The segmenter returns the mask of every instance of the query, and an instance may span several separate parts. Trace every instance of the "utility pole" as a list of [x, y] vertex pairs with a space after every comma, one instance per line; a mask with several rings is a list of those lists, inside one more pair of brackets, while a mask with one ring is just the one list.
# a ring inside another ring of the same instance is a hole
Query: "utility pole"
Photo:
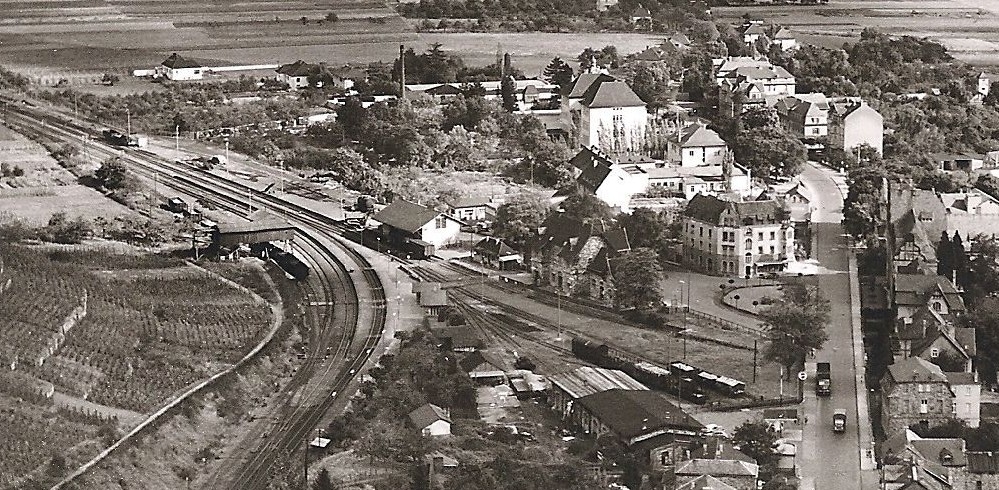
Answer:
[[753, 382], [755, 383], [757, 380], [757, 373], [758, 351], [758, 341], [754, 339], [753, 358]]
[[179, 152], [179, 125], [175, 125], [175, 153], [177, 154], [177, 158], [178, 160], [180, 155]]
[[130, 127], [130, 109], [126, 107], [127, 127], [127, 136], [129, 139], [131, 134]]

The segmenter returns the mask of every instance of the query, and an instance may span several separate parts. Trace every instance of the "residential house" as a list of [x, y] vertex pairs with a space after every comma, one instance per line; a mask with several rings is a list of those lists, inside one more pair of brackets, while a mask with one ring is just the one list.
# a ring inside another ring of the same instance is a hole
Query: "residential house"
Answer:
[[977, 92], [983, 99], [989, 95], [993, 81], [999, 81], [999, 77], [993, 75], [986, 72], [981, 72], [977, 78]]
[[882, 185], [882, 191], [887, 207], [877, 211], [879, 215], [884, 217], [888, 224], [885, 231], [886, 248], [889, 252], [890, 259], [886, 261], [889, 308], [893, 307], [896, 276], [900, 274], [936, 274], [937, 260], [935, 248], [940, 236], [946, 229], [946, 210], [940, 198], [932, 191], [916, 189], [906, 185], [889, 184], [886, 180]]
[[950, 480], [953, 472], [958, 471], [967, 465], [966, 448], [964, 439], [958, 438], [924, 438], [907, 428], [889, 437], [883, 444], [881, 451], [881, 459], [887, 464], [895, 464], [905, 461], [910, 461], [923, 466], [944, 480]]
[[474, 245], [472, 251], [473, 255], [484, 265], [501, 270], [512, 270], [520, 268], [524, 264], [524, 259], [523, 255], [508, 245], [503, 240], [493, 237], [485, 237]]
[[883, 155], [883, 136], [884, 128], [882, 115], [862, 100], [848, 99], [835, 101], [830, 104], [829, 117], [828, 142], [830, 146], [849, 152], [854, 152], [860, 145], [867, 145]]
[[496, 384], [506, 380], [505, 362], [490, 353], [482, 350], [477, 350], [463, 357], [458, 363], [459, 367], [474, 381], [482, 383]]
[[972, 172], [983, 168], [985, 163], [985, 156], [980, 154], [973, 154], [969, 153], [961, 154], [939, 153], [933, 153], [928, 156], [935, 164], [938, 170], [945, 171], [955, 171]]
[[786, 28], [780, 27], [774, 35], [772, 43], [777, 45], [781, 51], [789, 51], [798, 47], [798, 43], [792, 32]]
[[402, 199], [397, 199], [370, 218], [380, 224], [378, 230], [381, 238], [390, 246], [397, 247], [406, 247], [409, 243], [414, 242], [419, 245], [429, 244], [436, 248], [456, 242], [460, 231], [460, 221], [437, 211]]
[[773, 192], [783, 202], [790, 212], [791, 221], [797, 223], [804, 223], [810, 221], [813, 208], [812, 204], [813, 196], [811, 190], [800, 182], [796, 182], [795, 184], [785, 190]]
[[953, 490], [999, 490], [999, 452], [992, 452], [970, 451], [966, 453], [967, 464], [962, 472], [956, 472], [951, 481]]
[[[880, 381], [882, 402], [881, 407], [882, 427], [886, 434], [895, 434], [915, 424], [931, 427], [940, 425], [957, 418], [959, 414], [955, 389], [963, 390], [968, 381], [962, 373], [953, 377], [956, 384], [952, 385], [948, 377], [939, 366], [919, 357], [910, 357], [890, 365], [887, 372]], [[973, 394], [961, 394], [961, 403], [968, 403], [968, 407], [962, 407], [960, 420], [977, 424], [979, 419], [979, 407]]]
[[948, 383], [954, 395], [954, 417], [965, 422], [969, 427], [976, 428], [980, 426], [981, 418], [981, 385], [975, 372], [946, 372]]
[[796, 84], [795, 77], [782, 67], [774, 64], [765, 59], [757, 59], [750, 57], [729, 57], [712, 60], [716, 68], [716, 84], [731, 93], [746, 83], [750, 84], [759, 83], [764, 96], [783, 96], [796, 94]]
[[483, 347], [483, 343], [475, 329], [468, 325], [448, 325], [444, 322], [431, 322], [431, 333], [438, 342], [437, 346], [442, 350], [463, 353], [469, 353], [477, 351]]
[[828, 125], [829, 103], [825, 95], [821, 93], [812, 93], [808, 94], [799, 94], [783, 98], [776, 106], [779, 119], [784, 126], [798, 137], [809, 138], [820, 138], [828, 135]]
[[928, 305], [923, 305], [911, 316], [896, 319], [895, 335], [897, 339], [897, 347], [894, 351], [896, 360], [911, 357], [919, 357], [932, 362], [946, 362], [945, 366], [950, 370], [957, 370], [970, 373], [973, 369], [973, 362], [977, 354], [976, 332], [974, 328], [964, 327], [955, 327], [951, 318], [945, 319], [941, 314]]
[[[557, 86], [536, 78], [514, 80], [514, 92], [520, 109], [528, 109], [537, 102], [552, 100], [559, 97]], [[451, 83], [407, 84], [406, 88], [407, 94], [427, 96], [442, 103], [465, 93], [468, 84], [453, 82]], [[486, 80], [472, 83], [483, 91], [483, 98], [490, 100], [499, 100], [502, 96], [502, 80]]]
[[945, 209], [945, 216], [946, 230], [949, 236], [953, 236], [956, 232], [965, 238], [964, 245], [969, 246], [976, 236], [981, 234], [987, 237], [999, 236], [999, 201], [987, 193], [977, 188], [970, 188], [952, 193], [939, 193], [938, 195]]
[[449, 411], [445, 409], [432, 404], [427, 403], [409, 413], [408, 418], [411, 426], [416, 429], [420, 430], [422, 435], [434, 437], [439, 436], [446, 436], [451, 434], [451, 420]]
[[531, 266], [536, 284], [554, 288], [561, 294], [584, 297], [610, 305], [614, 305], [615, 293], [610, 261], [631, 248], [626, 231], [620, 228], [611, 228], [600, 223], [587, 225], [575, 220], [565, 218], [556, 214], [545, 221], [531, 257]]
[[204, 71], [204, 67], [199, 63], [191, 59], [185, 58], [176, 53], [173, 53], [153, 70], [156, 78], [165, 78], [172, 81], [178, 81], [199, 80], [203, 79]]
[[634, 55], [633, 60], [644, 63], [659, 63], [668, 61], [673, 57], [677, 56], [677, 49], [674, 45], [667, 42], [665, 42], [661, 45], [648, 47], [644, 50]]
[[754, 22], [748, 22], [739, 28], [739, 32], [743, 35], [743, 39], [746, 44], [751, 45], [755, 44], [760, 38], [767, 39], [767, 31], [765, 27], [762, 23]]
[[921, 309], [928, 309], [948, 322], [966, 312], [966, 307], [958, 291], [949, 279], [938, 275], [916, 274], [897, 274], [893, 292], [891, 306], [895, 310], [897, 320], [912, 317]]
[[726, 485], [739, 490], [754, 490], [758, 489], [759, 467], [751, 458], [749, 462], [741, 458], [737, 459], [709, 459], [699, 458], [681, 462], [677, 465], [674, 473], [677, 481], [677, 487], [680, 488], [699, 478], [706, 476], [714, 477]]
[[491, 197], [485, 196], [471, 196], [448, 199], [445, 203], [447, 207], [449, 215], [456, 220], [467, 224], [490, 221], [494, 216], [495, 208], [492, 206], [493, 202]]
[[618, 4], [618, 0], [596, 0], [596, 10], [599, 12], [603, 12], [609, 9], [609, 8]]
[[688, 36], [682, 33], [674, 33], [667, 38], [665, 42], [677, 49], [684, 49], [688, 47], [692, 43]]
[[608, 166], [595, 160], [590, 167], [583, 169], [582, 173], [577, 177], [577, 181], [584, 190], [590, 192], [613, 208], [622, 209], [627, 208], [632, 196], [644, 193], [648, 187], [648, 173], [638, 166], [632, 165], [612, 165]]
[[681, 167], [687, 167], [711, 165], [722, 165], [725, 161], [728, 154], [728, 148], [726, 143], [717, 132], [699, 123], [696, 123], [685, 128], [681, 133], [676, 144], [671, 146], [671, 160], [679, 162]]
[[[632, 152], [641, 148], [644, 143], [648, 116], [645, 102], [623, 81], [605, 81], [595, 82], [587, 89], [579, 103], [578, 122], [577, 126], [581, 145], [585, 147], [596, 146], [607, 152]], [[572, 119], [575, 124], [578, 117], [573, 114]]]
[[789, 262], [794, 259], [794, 228], [791, 224], [789, 212], [783, 203], [777, 200], [761, 201], [731, 201], [712, 196], [697, 195], [689, 202], [682, 219], [683, 241], [683, 262], [690, 267], [710, 274], [752, 277], [760, 273], [784, 270]]
[[290, 89], [295, 90], [308, 87], [310, 86], [309, 75], [314, 76], [318, 74], [319, 66], [314, 64], [308, 63], [302, 60], [298, 60], [293, 63], [281, 65], [275, 70], [277, 74], [276, 78], [280, 82], [286, 83]]
[[[734, 162], [722, 163], [724, 164], [692, 167], [673, 166], [655, 167], [647, 170], [648, 187], [646, 194], [678, 196], [688, 200], [699, 194], [703, 195], [720, 196], [727, 194], [733, 194], [744, 197], [752, 194], [750, 171]], [[632, 208], [640, 207], [635, 204], [634, 197], [628, 207]]]
[[689, 480], [684, 484], [679, 484], [674, 488], [677, 490], [736, 490], [736, 487], [730, 485], [719, 479], [709, 475], [702, 475]]
[[563, 111], [567, 114], [573, 114], [574, 118], [580, 109], [584, 96], [592, 86], [607, 81], [616, 81], [616, 78], [604, 72], [598, 71], [594, 64], [589, 71], [584, 72], [577, 76], [568, 92], [564, 97], [563, 102]]
[[652, 24], [652, 16], [650, 10], [640, 5], [632, 12], [631, 18], [631, 22], [635, 27], [637, 29], [650, 29]]

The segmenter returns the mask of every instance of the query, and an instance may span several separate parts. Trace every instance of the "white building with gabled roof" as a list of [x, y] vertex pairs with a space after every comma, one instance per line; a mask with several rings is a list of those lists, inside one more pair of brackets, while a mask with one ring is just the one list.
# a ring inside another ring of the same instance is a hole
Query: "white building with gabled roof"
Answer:
[[158, 78], [162, 77], [174, 81], [201, 80], [203, 77], [204, 67], [199, 63], [191, 59], [185, 58], [176, 53], [173, 53], [154, 69], [154, 76]]

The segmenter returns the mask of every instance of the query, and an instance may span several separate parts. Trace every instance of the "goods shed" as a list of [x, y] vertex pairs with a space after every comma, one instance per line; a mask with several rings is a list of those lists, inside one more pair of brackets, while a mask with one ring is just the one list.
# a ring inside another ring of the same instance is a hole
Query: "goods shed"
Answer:
[[268, 242], [292, 242], [295, 235], [295, 227], [284, 220], [271, 215], [257, 215], [255, 221], [239, 223], [221, 223], [215, 226], [212, 232], [212, 241], [214, 245], [224, 249], [234, 249], [240, 246]]

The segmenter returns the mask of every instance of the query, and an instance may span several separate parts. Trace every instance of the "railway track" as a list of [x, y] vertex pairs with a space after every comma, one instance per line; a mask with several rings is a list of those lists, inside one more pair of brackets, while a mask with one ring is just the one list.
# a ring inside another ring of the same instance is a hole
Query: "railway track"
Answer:
[[[279, 422], [260, 437], [251, 429], [238, 446], [246, 450], [227, 457], [222, 466], [209, 480], [203, 488], [253, 489], [266, 487], [271, 469], [278, 458], [293, 456], [325, 413], [343, 392], [370, 356], [382, 335], [386, 320], [386, 297], [379, 278], [367, 258], [345, 244], [338, 235], [341, 230], [323, 216], [309, 209], [261, 192], [248, 186], [146, 152], [118, 149], [84, 139], [96, 129], [44, 113], [20, 107], [7, 107], [4, 116], [7, 124], [20, 130], [57, 142], [84, 141], [88, 151], [98, 155], [121, 157], [135, 173], [147, 178], [155, 178], [167, 186], [188, 194], [193, 194], [239, 216], [247, 216], [254, 210], [243, 201], [244, 196], [256, 198], [259, 207], [284, 215], [304, 239], [298, 243], [313, 274], [307, 287], [321, 310], [309, 310], [307, 317], [314, 328], [309, 330], [310, 349], [305, 361], [275, 404], [274, 413]], [[370, 318], [366, 325], [359, 325], [361, 305], [352, 272], [364, 283]], [[333, 249], [352, 264], [349, 268]]]

